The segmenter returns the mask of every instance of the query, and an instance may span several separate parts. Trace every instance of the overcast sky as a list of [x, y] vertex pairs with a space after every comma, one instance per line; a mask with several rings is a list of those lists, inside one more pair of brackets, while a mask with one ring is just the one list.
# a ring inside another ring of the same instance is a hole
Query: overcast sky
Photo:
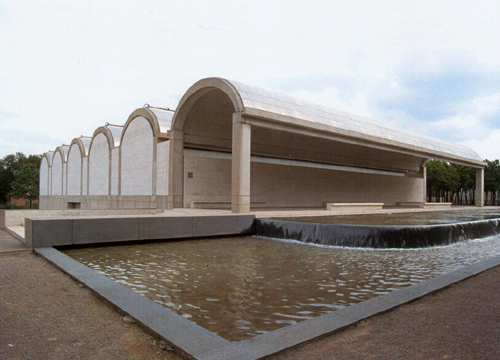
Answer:
[[500, 159], [500, 0], [426, 0], [384, 1], [380, 0], [236, 1], [211, 1], [41, 0], [0, 0], [0, 157], [18, 151], [29, 154], [46, 152], [81, 135], [92, 136], [94, 130], [105, 123], [123, 124], [132, 112], [145, 104], [174, 108], [187, 89], [201, 78], [216, 76], [272, 90], [409, 129], [435, 137], [469, 146], [486, 159]]

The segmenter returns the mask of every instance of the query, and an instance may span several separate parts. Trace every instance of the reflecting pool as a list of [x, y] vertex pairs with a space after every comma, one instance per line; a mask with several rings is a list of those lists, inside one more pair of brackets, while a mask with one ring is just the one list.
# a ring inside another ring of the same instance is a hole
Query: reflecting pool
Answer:
[[333, 224], [368, 225], [405, 225], [409, 226], [416, 225], [427, 225], [446, 224], [482, 220], [495, 219], [500, 218], [500, 209], [486, 209], [461, 210], [454, 210], [438, 212], [430, 211], [404, 213], [398, 212], [393, 213], [375, 214], [346, 215], [324, 216], [281, 217], [274, 218], [280, 220], [320, 223]]
[[182, 241], [64, 250], [66, 254], [105, 275], [209, 330], [231, 341], [237, 341], [321, 315], [436, 276], [466, 265], [500, 254], [500, 235], [479, 240], [460, 242], [450, 246], [403, 250], [380, 250], [311, 245], [292, 241], [273, 240], [254, 237], [245, 237]]

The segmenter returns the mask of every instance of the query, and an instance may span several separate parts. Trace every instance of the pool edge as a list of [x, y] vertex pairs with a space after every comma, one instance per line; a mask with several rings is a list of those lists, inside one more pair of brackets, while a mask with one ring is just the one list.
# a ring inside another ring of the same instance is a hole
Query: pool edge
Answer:
[[79, 282], [83, 284], [122, 312], [127, 314], [148, 330], [171, 344], [182, 357], [204, 360], [227, 360], [232, 359], [251, 360], [260, 359], [341, 330], [370, 317], [380, 314], [438, 291], [492, 268], [500, 265], [500, 255], [452, 271], [422, 282], [336, 311], [258, 336], [237, 342], [228, 341], [192, 322], [102, 275], [51, 247], [33, 249], [36, 253]]
[[121, 312], [130, 316], [144, 328], [168, 342], [182, 356], [189, 359], [198, 359], [198, 355], [212, 349], [222, 347], [231, 343], [219, 336], [171, 311], [107, 277], [82, 264], [52, 247], [34, 249], [35, 253], [45, 259], [78, 282], [83, 284], [93, 291], [97, 296], [109, 303]]

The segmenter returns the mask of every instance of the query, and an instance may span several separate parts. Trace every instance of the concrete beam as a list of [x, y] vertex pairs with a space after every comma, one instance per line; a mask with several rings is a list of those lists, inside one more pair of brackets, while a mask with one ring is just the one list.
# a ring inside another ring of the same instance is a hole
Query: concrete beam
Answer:
[[403, 177], [407, 176], [407, 173], [400, 171], [394, 171], [379, 169], [375, 169], [365, 168], [354, 166], [337, 165], [322, 163], [307, 161], [284, 159], [267, 157], [259, 156], [251, 156], [251, 162], [268, 164], [272, 164], [286, 166], [301, 167], [321, 169], [349, 172], [380, 175], [395, 176]]

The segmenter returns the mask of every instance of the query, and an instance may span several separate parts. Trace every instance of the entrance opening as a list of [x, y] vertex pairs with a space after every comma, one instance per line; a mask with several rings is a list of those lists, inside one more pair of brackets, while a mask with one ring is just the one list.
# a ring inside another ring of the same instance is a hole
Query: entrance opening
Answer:
[[81, 209], [81, 203], [77, 202], [68, 202], [67, 204], [67, 208], [70, 209]]

